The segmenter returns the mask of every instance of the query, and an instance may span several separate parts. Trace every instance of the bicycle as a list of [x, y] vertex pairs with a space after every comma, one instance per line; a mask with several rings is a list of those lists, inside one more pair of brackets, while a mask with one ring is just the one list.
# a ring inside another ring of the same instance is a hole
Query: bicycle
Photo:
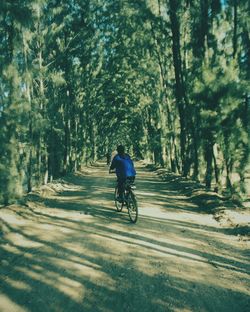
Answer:
[[114, 198], [115, 202], [115, 205], [118, 212], [121, 212], [124, 206], [127, 206], [129, 217], [132, 223], [136, 223], [138, 218], [138, 206], [136, 197], [134, 193], [134, 189], [136, 188], [132, 180], [127, 179], [125, 182], [125, 187], [124, 185], [125, 190], [123, 196], [124, 200], [121, 202], [118, 201], [118, 185], [116, 185], [115, 190]]

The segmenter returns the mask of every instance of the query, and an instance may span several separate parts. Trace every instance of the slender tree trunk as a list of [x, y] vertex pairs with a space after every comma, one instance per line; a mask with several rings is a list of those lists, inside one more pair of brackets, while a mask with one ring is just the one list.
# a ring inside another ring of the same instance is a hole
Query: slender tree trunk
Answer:
[[231, 194], [233, 193], [233, 189], [231, 179], [231, 161], [228, 157], [226, 160], [226, 186], [229, 191], [230, 189]]
[[70, 152], [70, 120], [68, 120], [68, 116], [66, 115], [65, 119], [66, 119], [64, 123], [64, 162], [63, 166], [64, 174], [68, 171], [69, 165], [70, 156], [69, 158]]
[[216, 159], [214, 152], [213, 150], [213, 157], [214, 171], [216, 184], [215, 191], [218, 192], [219, 188], [219, 171]]
[[27, 181], [27, 191], [30, 192], [32, 191], [32, 157], [33, 159], [32, 151], [32, 147], [30, 147], [29, 156], [28, 164], [28, 168], [27, 172], [28, 170]]
[[26, 80], [26, 97], [29, 104], [29, 121], [28, 129], [29, 137], [28, 141], [29, 145], [29, 152], [27, 166], [27, 191], [30, 192], [32, 191], [32, 183], [33, 165], [32, 161], [33, 159], [33, 126], [32, 122], [33, 122], [32, 118], [31, 107], [31, 89], [30, 82], [28, 78], [28, 59], [27, 52], [25, 46], [24, 37], [23, 39], [23, 53], [25, 66]]
[[199, 138], [197, 133], [198, 125], [198, 115], [196, 110], [195, 108], [194, 121], [192, 124], [191, 130], [193, 141], [193, 150], [192, 148], [193, 154], [193, 163], [194, 167], [193, 172], [193, 176], [192, 174], [193, 179], [197, 180], [198, 179], [199, 171], [199, 165], [198, 148], [198, 140]]
[[97, 153], [96, 136], [96, 126], [94, 120], [92, 120], [91, 131], [91, 159], [94, 161], [98, 160], [97, 159]]
[[33, 138], [32, 122], [31, 113], [29, 113], [29, 153], [28, 164], [27, 173], [28, 171], [27, 180], [27, 188], [28, 192], [31, 192], [32, 190], [32, 182], [33, 166], [32, 162], [33, 158], [33, 151], [32, 153], [33, 148], [33, 144], [32, 136]]
[[38, 185], [42, 182], [41, 179], [41, 170], [42, 164], [41, 147], [41, 136], [39, 131], [38, 141], [36, 147], [36, 165], [37, 163], [36, 170], [37, 168], [36, 173], [36, 177], [38, 178], [36, 178]]
[[213, 145], [211, 141], [209, 140], [207, 140], [205, 147], [205, 154], [206, 166], [206, 170], [205, 181], [206, 187], [210, 188], [211, 187], [212, 177], [212, 169], [213, 151]]
[[234, 13], [233, 14], [234, 23], [233, 38], [233, 55], [234, 59], [236, 57], [237, 49], [237, 36], [238, 20], [238, 15], [237, 4], [237, 0], [234, 0], [233, 5], [233, 9]]
[[44, 177], [43, 183], [46, 185], [48, 183], [49, 175], [49, 167], [48, 169], [49, 165], [49, 160], [48, 153], [46, 153], [44, 159], [45, 172]]
[[179, 24], [177, 16], [178, 5], [176, 0], [169, 0], [170, 8], [170, 19], [171, 23], [172, 41], [172, 49], [174, 66], [176, 89], [175, 87], [176, 100], [179, 113], [180, 123], [180, 140], [181, 154], [182, 170], [182, 174], [186, 175], [185, 169], [186, 139], [186, 122], [185, 105], [184, 98], [185, 100], [184, 92], [184, 88], [182, 76], [181, 60], [180, 45], [180, 39]]
[[[159, 132], [160, 138], [160, 151], [159, 160], [162, 166], [165, 166], [167, 158], [166, 151], [166, 130], [167, 126], [171, 129], [171, 125], [168, 121], [168, 125], [167, 123], [166, 116], [166, 112], [167, 114], [169, 122], [171, 118], [168, 106], [167, 97], [166, 79], [165, 74], [163, 62], [161, 56], [160, 48], [160, 44], [157, 39], [157, 37], [154, 30], [153, 23], [151, 23], [151, 29], [152, 35], [154, 39], [155, 45], [155, 50], [157, 58], [159, 68], [159, 72], [161, 85], [161, 91], [160, 102], [158, 105], [158, 117], [157, 117], [159, 124], [160, 134]], [[159, 14], [161, 14], [160, 5], [160, 1], [158, 0]], [[163, 32], [163, 27], [161, 24], [161, 26]], [[168, 165], [170, 168], [170, 164], [166, 164]]]
[[[39, 142], [37, 147], [38, 163], [38, 175], [39, 183], [41, 182], [45, 184], [47, 183], [48, 169], [48, 163], [47, 146], [43, 136], [40, 130], [39, 130], [38, 139]], [[39, 74], [39, 92], [40, 112], [42, 117], [44, 120], [46, 115], [45, 111], [46, 107], [45, 106], [45, 90], [44, 86], [43, 67], [43, 44], [40, 38], [37, 43], [38, 52]], [[40, 10], [39, 8], [38, 15], [38, 19], [37, 30], [39, 38], [42, 36], [41, 25], [41, 20], [40, 22], [41, 14]]]

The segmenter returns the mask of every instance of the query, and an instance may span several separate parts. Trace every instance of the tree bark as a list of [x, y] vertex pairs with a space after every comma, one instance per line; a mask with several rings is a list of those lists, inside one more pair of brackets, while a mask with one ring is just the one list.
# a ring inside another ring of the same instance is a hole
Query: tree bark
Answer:
[[175, 85], [176, 83], [175, 92], [176, 100], [179, 114], [180, 122], [180, 141], [182, 170], [182, 174], [186, 175], [185, 168], [186, 155], [185, 157], [186, 149], [186, 124], [185, 103], [184, 86], [183, 79], [181, 63], [180, 40], [180, 35], [179, 24], [177, 16], [178, 5], [176, 0], [169, 0], [170, 8], [170, 19], [171, 23], [172, 41], [172, 50], [174, 67], [175, 75]]
[[233, 5], [233, 9], [234, 13], [233, 14], [234, 23], [233, 38], [233, 55], [234, 59], [236, 57], [237, 49], [237, 35], [238, 21], [237, 21], [238, 19], [237, 0], [234, 0]]

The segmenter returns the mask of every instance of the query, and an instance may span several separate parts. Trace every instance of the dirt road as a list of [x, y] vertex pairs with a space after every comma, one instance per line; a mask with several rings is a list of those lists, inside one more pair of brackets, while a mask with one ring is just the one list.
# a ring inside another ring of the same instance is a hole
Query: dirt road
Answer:
[[2, 222], [0, 262], [1, 260], [0, 299], [0, 312], [42, 311], [85, 312], [114, 312], [203, 311], [227, 312], [234, 311], [249, 311], [250, 303], [249, 275], [250, 269], [249, 263], [248, 242], [242, 241], [236, 236], [231, 235], [215, 221], [211, 215], [202, 213], [171, 185], [160, 180], [154, 173], [138, 167], [137, 194], [139, 205], [139, 219], [137, 224], [131, 224], [126, 211], [119, 213], [115, 211], [113, 200], [114, 176], [108, 175], [104, 163], [95, 167], [91, 168], [76, 176], [72, 176], [53, 186], [59, 193], [55, 193], [47, 187], [42, 196], [33, 195], [27, 207], [12, 206], [0, 210]]

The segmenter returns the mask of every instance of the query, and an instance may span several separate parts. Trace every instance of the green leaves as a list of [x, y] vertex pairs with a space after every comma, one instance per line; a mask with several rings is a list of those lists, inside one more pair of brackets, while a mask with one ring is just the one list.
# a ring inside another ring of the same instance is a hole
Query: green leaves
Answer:
[[[233, 172], [243, 172], [241, 179], [243, 182], [248, 153], [249, 81], [249, 38], [247, 10], [247, 1], [241, 1], [235, 9], [229, 1], [222, 6], [219, 1], [199, 1], [188, 2], [147, 0], [143, 1], [102, 0], [84, 1], [75, 0], [69, 1], [26, 0], [22, 1], [5, 1], [0, 4], [0, 91], [0, 148], [1, 186], [6, 186], [4, 191], [0, 191], [0, 197], [6, 202], [14, 196], [15, 185], [31, 190], [33, 185], [44, 183], [56, 176], [79, 168], [81, 164], [103, 156], [106, 150], [121, 142], [129, 147], [138, 155], [177, 171], [206, 181], [207, 185], [219, 184], [226, 180], [230, 188]], [[220, 157], [213, 152], [217, 147]]]

